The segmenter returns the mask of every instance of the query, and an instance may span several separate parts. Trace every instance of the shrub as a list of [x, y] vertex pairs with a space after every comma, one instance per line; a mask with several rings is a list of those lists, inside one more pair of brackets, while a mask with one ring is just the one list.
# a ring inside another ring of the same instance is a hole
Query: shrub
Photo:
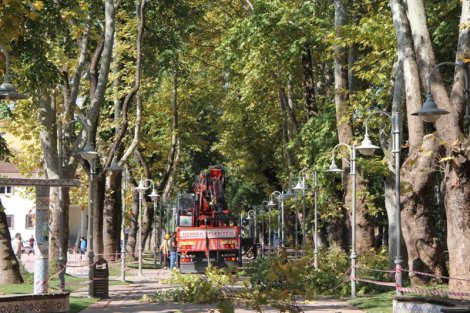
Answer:
[[155, 298], [155, 301], [160, 303], [169, 302], [196, 303], [194, 304], [213, 303], [219, 303], [219, 311], [225, 313], [233, 312], [233, 306], [228, 290], [224, 286], [230, 285], [235, 283], [237, 276], [231, 274], [223, 269], [219, 269], [212, 267], [208, 267], [206, 270], [205, 276], [197, 274], [181, 274], [175, 270], [173, 273], [174, 277], [168, 281], [169, 283], [182, 285], [179, 288], [171, 290], [165, 290], [157, 291]]
[[327, 249], [319, 251], [318, 260], [318, 269], [315, 271], [313, 264], [313, 255], [309, 255], [310, 261], [307, 267], [307, 274], [305, 278], [305, 282], [307, 286], [306, 290], [309, 290], [314, 296], [319, 294], [330, 295], [348, 295], [350, 288], [347, 282], [349, 281], [350, 267], [350, 261], [348, 255], [343, 250], [336, 246]]
[[[370, 280], [386, 282], [392, 282], [394, 279], [394, 274], [386, 272], [384, 271], [389, 269], [388, 256], [388, 249], [382, 249], [378, 251], [373, 250], [366, 254], [359, 257], [357, 261], [358, 267], [356, 271], [356, 277]], [[384, 291], [389, 291], [390, 287], [376, 285], [374, 284], [362, 282], [358, 282], [358, 293], [361, 294], [372, 293]], [[379, 271], [372, 271], [377, 270]]]

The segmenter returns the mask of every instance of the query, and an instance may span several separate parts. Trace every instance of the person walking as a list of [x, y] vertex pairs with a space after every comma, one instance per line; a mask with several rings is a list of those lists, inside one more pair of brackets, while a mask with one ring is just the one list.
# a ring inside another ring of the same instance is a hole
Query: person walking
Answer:
[[16, 232], [15, 237], [12, 241], [12, 246], [13, 252], [15, 255], [18, 261], [18, 263], [21, 259], [21, 255], [23, 247], [21, 236], [21, 234]]
[[35, 254], [34, 253], [34, 246], [35, 240], [33, 235], [32, 234], [29, 240], [29, 244], [30, 250], [28, 252], [28, 256], [31, 253]]
[[85, 254], [87, 247], [87, 240], [83, 237], [81, 237], [80, 242], [80, 254]]
[[176, 234], [173, 232], [171, 236], [170, 243], [170, 270], [172, 270], [175, 266], [177, 255], [177, 245]]
[[162, 256], [162, 262], [165, 270], [166, 269], [168, 268], [168, 263], [170, 251], [170, 239], [171, 237], [169, 233], [165, 234], [164, 239], [161, 244], [160, 249]]

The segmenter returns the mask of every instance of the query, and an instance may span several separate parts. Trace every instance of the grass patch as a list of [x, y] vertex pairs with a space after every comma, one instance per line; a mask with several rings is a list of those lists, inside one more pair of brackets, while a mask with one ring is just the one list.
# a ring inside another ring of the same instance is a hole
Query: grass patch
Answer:
[[[6, 284], [0, 286], [0, 294], [4, 295], [13, 294], [29, 294], [33, 293], [33, 283], [28, 281], [22, 284]], [[87, 284], [85, 282], [89, 279], [86, 277], [78, 277], [66, 275], [65, 280], [65, 291], [72, 292], [78, 289], [83, 287], [87, 287]], [[59, 282], [57, 277], [55, 277], [49, 281], [49, 292], [56, 292], [58, 289]], [[110, 280], [108, 285], [126, 285], [130, 282], [124, 282], [116, 280]]]
[[348, 303], [360, 309], [364, 310], [368, 313], [392, 313], [392, 303], [393, 299], [396, 295], [396, 291], [391, 291], [389, 292], [381, 293], [370, 295], [366, 295], [358, 297], [354, 299], [348, 300]]
[[[33, 287], [33, 282], [29, 282], [29, 280], [25, 280], [25, 283], [21, 284], [6, 284], [0, 286], [0, 294], [29, 294], [33, 293], [34, 288]], [[65, 278], [65, 291], [70, 292], [85, 286], [87, 285], [83, 283], [88, 279], [86, 278], [81, 278], [67, 275]], [[58, 290], [59, 281], [57, 277], [55, 277], [49, 281], [49, 286], [50, 292], [54, 292]]]
[[[130, 272], [132, 277], [133, 276], [132, 272], [137, 269], [139, 268], [138, 261], [138, 260], [128, 256], [126, 259], [126, 275], [129, 275]], [[155, 267], [154, 265], [154, 261], [153, 256], [151, 257], [144, 257], [142, 265], [142, 269], [161, 269], [162, 267], [158, 259], [157, 258], [157, 263]], [[121, 268], [122, 270], [122, 265], [120, 260], [119, 260], [115, 263], [111, 263], [108, 265], [109, 269], [109, 275], [111, 276], [115, 276], [119, 277], [122, 273]]]
[[88, 298], [74, 297], [70, 297], [70, 313], [76, 313], [80, 312], [85, 309], [89, 306], [97, 302], [100, 299], [94, 298]]

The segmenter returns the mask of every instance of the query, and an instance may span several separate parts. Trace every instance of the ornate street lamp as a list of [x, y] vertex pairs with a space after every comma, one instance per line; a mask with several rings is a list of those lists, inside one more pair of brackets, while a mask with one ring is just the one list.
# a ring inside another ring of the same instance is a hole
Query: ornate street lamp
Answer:
[[139, 258], [138, 262], [139, 266], [138, 272], [139, 276], [143, 276], [142, 267], [142, 261], [143, 263], [142, 256], [142, 203], [145, 191], [151, 187], [152, 186], [148, 186], [144, 185], [148, 182], [153, 186], [153, 182], [151, 180], [147, 179], [143, 180], [141, 177], [141, 179], [138, 186], [133, 189], [138, 192], [139, 196], [139, 217], [138, 224], [139, 230], [138, 235], [138, 248]]
[[[400, 117], [399, 112], [393, 112], [391, 115], [383, 111], [376, 111], [368, 116], [365, 122], [365, 136], [363, 142], [357, 148], [359, 152], [365, 155], [369, 155], [373, 154], [375, 150], [380, 148], [377, 146], [372, 144], [368, 132], [368, 123], [370, 118], [375, 115], [382, 115], [388, 117], [391, 122], [391, 134], [393, 142], [392, 145], [392, 151], [394, 156], [395, 166], [394, 164], [395, 175], [396, 213], [396, 254], [395, 258], [396, 272], [397, 294], [401, 294], [398, 288], [403, 286], [402, 264], [403, 260], [401, 253], [401, 213], [400, 190], [400, 152], [401, 148], [400, 141]], [[423, 115], [428, 118], [431, 115]]]
[[419, 116], [424, 122], [433, 123], [442, 115], [448, 114], [449, 112], [438, 107], [436, 103], [433, 98], [431, 90], [432, 75], [435, 70], [440, 67], [444, 65], [452, 65], [463, 70], [465, 82], [465, 91], [464, 89], [466, 104], [466, 111], [465, 118], [470, 118], [469, 110], [470, 88], [469, 75], [467, 71], [463, 65], [458, 63], [452, 62], [443, 62], [434, 66], [429, 75], [427, 79], [426, 94], [426, 100], [422, 107], [419, 111], [412, 113], [412, 115]]
[[7, 49], [2, 45], [0, 45], [0, 49], [2, 52], [5, 58], [5, 67], [4, 80], [2, 84], [0, 86], [0, 100], [16, 100], [25, 99], [29, 97], [25, 95], [17, 92], [15, 87], [12, 82], [10, 72], [10, 68], [9, 57]]
[[269, 202], [268, 203], [266, 207], [271, 208], [275, 206], [273, 199], [279, 200], [278, 201], [278, 235], [279, 239], [278, 244], [278, 250], [280, 250], [281, 242], [281, 216], [279, 211], [283, 211], [284, 203], [284, 196], [283, 192], [275, 191], [271, 193]]
[[89, 180], [89, 190], [88, 213], [88, 218], [87, 241], [87, 245], [89, 264], [89, 279], [91, 283], [89, 285], [89, 296], [92, 297], [94, 296], [94, 265], [93, 236], [93, 223], [94, 205], [93, 201], [94, 185], [94, 176], [96, 173], [96, 164], [95, 162], [99, 155], [94, 149], [91, 143], [88, 138], [85, 146], [80, 153], [81, 157], [89, 162], [90, 167]]
[[158, 206], [158, 201], [161, 196], [158, 194], [155, 188], [155, 184], [154, 183], [151, 194], [149, 196], [152, 201], [153, 201], [154, 215], [154, 247], [153, 251], [154, 257], [154, 267], [156, 267], [157, 253], [158, 246], [159, 240], [157, 240], [161, 234], [158, 233], [157, 228], [157, 218], [156, 218]]
[[[121, 250], [121, 280], [125, 282], [125, 261], [126, 263], [125, 254], [125, 203], [126, 199], [127, 173], [119, 164], [115, 157], [113, 159], [109, 167], [105, 168], [105, 170], [110, 171], [116, 173], [123, 172], [124, 174], [122, 178], [122, 184], [121, 182], [123, 192], [122, 201], [121, 224], [122, 231], [123, 237], [122, 241], [123, 242], [119, 242]], [[120, 236], [119, 239], [121, 241]]]
[[293, 188], [295, 192], [299, 193], [302, 192], [303, 216], [303, 227], [302, 231], [303, 237], [302, 243], [303, 249], [305, 249], [306, 241], [306, 218], [305, 197], [305, 193], [307, 185], [307, 174], [310, 174], [312, 178], [312, 186], [314, 190], [314, 266], [316, 270], [318, 267], [318, 226], [317, 228], [318, 220], [318, 214], [317, 199], [318, 195], [317, 172], [306, 167], [299, 172], [297, 185]]
[[357, 256], [356, 251], [356, 162], [356, 153], [355, 146], [350, 146], [343, 143], [339, 143], [333, 148], [332, 153], [332, 162], [329, 168], [326, 172], [339, 173], [343, 171], [337, 167], [335, 160], [335, 152], [338, 147], [342, 146], [347, 147], [349, 152], [350, 158], [350, 163], [351, 169], [349, 174], [350, 174], [352, 181], [352, 204], [351, 208], [352, 214], [352, 218], [351, 222], [352, 226], [352, 245], [350, 258], [351, 260], [351, 297], [354, 298], [356, 297], [356, 260]]
[[[251, 220], [253, 219], [254, 227], [254, 237], [256, 242], [257, 240], [257, 227], [256, 210], [249, 210], [247, 213], [247, 218], [245, 219], [249, 220], [250, 226], [251, 224]], [[251, 233], [251, 226], [250, 227], [250, 235]]]

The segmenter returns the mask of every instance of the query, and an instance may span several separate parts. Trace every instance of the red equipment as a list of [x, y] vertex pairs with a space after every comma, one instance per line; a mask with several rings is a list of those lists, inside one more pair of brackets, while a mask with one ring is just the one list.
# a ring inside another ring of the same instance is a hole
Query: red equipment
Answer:
[[177, 199], [177, 235], [180, 269], [181, 273], [202, 273], [209, 264], [221, 267], [235, 267], [241, 264], [239, 228], [236, 224], [237, 219], [229, 216], [228, 210], [224, 210], [224, 172], [222, 168], [213, 167], [200, 173], [194, 185], [195, 194], [178, 194]]

